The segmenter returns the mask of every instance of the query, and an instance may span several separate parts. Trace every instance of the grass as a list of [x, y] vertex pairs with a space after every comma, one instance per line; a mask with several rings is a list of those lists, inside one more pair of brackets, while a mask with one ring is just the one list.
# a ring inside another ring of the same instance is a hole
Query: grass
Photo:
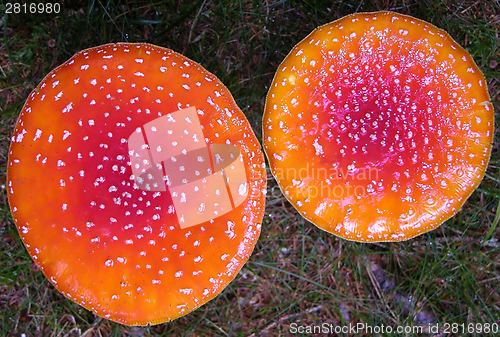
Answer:
[[291, 48], [317, 26], [357, 11], [392, 10], [428, 21], [445, 30], [470, 52], [485, 75], [496, 111], [500, 105], [500, 3], [496, 1], [381, 0], [365, 1], [225, 1], [94, 1], [61, 1], [61, 14], [5, 14], [5, 5], [0, 5], [0, 188], [0, 335], [13, 336], [156, 336], [165, 334], [192, 336], [262, 336], [293, 335], [292, 324], [309, 325], [327, 323], [339, 326], [361, 323], [373, 326], [444, 324], [500, 323], [500, 232], [499, 228], [500, 144], [496, 133], [490, 164], [485, 179], [457, 215], [436, 230], [406, 242], [396, 243], [362, 244], [343, 240], [321, 231], [303, 219], [285, 199], [269, 173], [267, 207], [261, 237], [251, 258], [233, 282], [215, 299], [194, 312], [171, 323], [150, 327], [127, 327], [102, 319], [64, 298], [43, 276], [24, 249], [9, 212], [5, 187], [5, 176], [9, 142], [14, 123], [26, 97], [49, 71], [82, 49], [110, 42], [147, 42], [171, 48], [198, 62], [221, 79], [227, 85], [260, 139], [265, 96], [277, 67]]

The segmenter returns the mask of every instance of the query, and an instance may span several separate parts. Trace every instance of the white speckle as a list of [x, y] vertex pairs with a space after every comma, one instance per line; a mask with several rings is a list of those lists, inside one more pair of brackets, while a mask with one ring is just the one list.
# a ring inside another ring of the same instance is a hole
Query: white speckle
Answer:
[[242, 196], [246, 195], [247, 193], [247, 182], [243, 182], [245, 183], [240, 184], [238, 191], [239, 195]]
[[65, 130], [64, 131], [63, 140], [66, 140], [71, 134], [69, 131]]
[[324, 154], [323, 147], [318, 143], [318, 139], [320, 138], [316, 138], [313, 143], [314, 148], [315, 146], [316, 153], [314, 154], [319, 155], [320, 155]]
[[34, 139], [33, 139], [34, 141], [40, 138], [42, 133], [42, 130], [38, 129], [37, 128], [36, 133]]
[[92, 79], [90, 82], [90, 84], [95, 86], [97, 84], [97, 80], [96, 79]]
[[179, 289], [179, 293], [180, 292], [186, 295], [190, 295], [191, 294], [193, 290], [191, 288], [187, 288], [185, 289]]
[[[16, 142], [22, 142], [23, 138], [24, 138], [24, 134], [28, 133], [27, 132], [27, 131], [23, 129], [21, 133], [17, 135], [16, 140]], [[52, 137], [51, 139], [49, 135], [49, 143], [52, 141]]]
[[73, 109], [73, 104], [71, 101], [62, 111], [62, 113], [64, 113], [68, 112]]

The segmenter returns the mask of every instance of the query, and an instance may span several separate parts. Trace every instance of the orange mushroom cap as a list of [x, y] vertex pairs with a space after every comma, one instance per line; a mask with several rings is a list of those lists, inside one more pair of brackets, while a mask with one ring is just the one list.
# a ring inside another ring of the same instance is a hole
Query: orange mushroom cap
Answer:
[[[46, 276], [65, 296], [102, 317], [128, 325], [158, 324], [185, 315], [215, 297], [233, 280], [252, 252], [260, 233], [265, 203], [266, 175], [263, 153], [250, 125], [225, 86], [215, 77], [198, 64], [171, 50], [151, 45], [117, 43], [84, 50], [50, 73], [29, 96], [16, 124], [9, 154], [8, 173], [8, 194], [11, 211], [21, 237], [29, 253]], [[225, 210], [200, 223], [183, 224], [175, 203], [186, 208], [185, 216], [203, 214], [205, 204], [218, 207], [218, 195], [233, 195]], [[176, 183], [166, 173], [178, 160], [186, 164], [178, 169], [187, 172], [198, 164], [188, 161], [187, 147], [197, 159], [209, 164], [199, 178], [182, 179]], [[156, 160], [162, 146], [180, 149], [176, 156]], [[216, 177], [223, 189], [214, 191], [206, 188]], [[201, 189], [205, 195], [189, 198]], [[231, 147], [228, 151], [216, 152], [225, 146]], [[235, 179], [245, 180], [235, 187]], [[240, 168], [238, 177], [231, 175]], [[172, 141], [172, 134], [180, 137]]]
[[482, 180], [489, 160], [494, 127], [493, 110], [484, 77], [469, 54], [444, 31], [412, 17], [390, 12], [353, 14], [318, 28], [293, 48], [278, 69], [268, 93], [263, 121], [264, 147], [273, 174], [286, 197], [303, 216], [321, 229], [349, 240], [365, 242], [406, 240], [435, 228], [455, 214]]

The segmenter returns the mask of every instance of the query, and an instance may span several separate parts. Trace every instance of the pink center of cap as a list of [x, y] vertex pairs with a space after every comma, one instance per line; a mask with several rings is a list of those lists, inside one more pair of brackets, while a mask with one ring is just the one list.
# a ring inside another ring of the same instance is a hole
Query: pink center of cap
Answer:
[[136, 188], [147, 191], [169, 191], [173, 201], [180, 227], [184, 228], [195, 226], [223, 215], [229, 212], [243, 203], [248, 195], [248, 184], [243, 159], [237, 146], [225, 144], [214, 144], [207, 146], [195, 106], [165, 115], [145, 124], [142, 128], [138, 128], [129, 136], [128, 143], [129, 155]]

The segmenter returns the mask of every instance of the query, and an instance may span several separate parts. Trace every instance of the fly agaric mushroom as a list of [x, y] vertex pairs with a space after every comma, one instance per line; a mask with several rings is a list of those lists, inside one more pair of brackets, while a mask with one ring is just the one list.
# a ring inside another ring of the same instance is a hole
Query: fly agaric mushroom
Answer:
[[353, 14], [318, 28], [293, 48], [278, 69], [268, 93], [263, 121], [264, 147], [272, 172], [285, 196], [306, 219], [324, 230], [349, 240], [364, 242], [406, 240], [435, 228], [456, 213], [483, 178], [489, 160], [493, 133], [493, 110], [484, 77], [469, 54], [444, 31], [418, 19], [390, 12]]
[[[252, 129], [225, 86], [215, 77], [198, 64], [171, 50], [151, 45], [117, 43], [84, 50], [50, 73], [29, 96], [16, 124], [9, 154], [8, 175], [8, 194], [11, 211], [21, 237], [29, 253], [52, 284], [67, 297], [102, 317], [128, 325], [158, 324], [185, 315], [215, 297], [233, 280], [252, 252], [259, 235], [264, 211], [266, 180], [264, 158]], [[198, 216], [183, 222], [191, 213]]]

